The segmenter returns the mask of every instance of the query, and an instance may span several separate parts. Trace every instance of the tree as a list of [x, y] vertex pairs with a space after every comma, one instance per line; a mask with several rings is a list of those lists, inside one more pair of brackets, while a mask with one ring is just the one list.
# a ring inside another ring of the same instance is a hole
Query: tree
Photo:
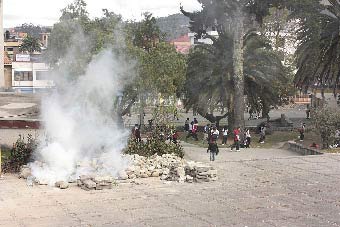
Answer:
[[66, 71], [71, 81], [84, 73], [86, 67], [94, 55], [106, 48], [112, 49], [115, 54], [124, 62], [135, 62], [127, 67], [129, 70], [126, 77], [130, 79], [129, 83], [122, 89], [119, 98], [112, 97], [117, 112], [120, 118], [130, 112], [132, 106], [139, 101], [140, 97], [149, 93], [162, 93], [165, 97], [172, 93], [176, 93], [177, 87], [181, 85], [184, 77], [185, 65], [185, 60], [183, 56], [176, 53], [175, 49], [169, 44], [164, 43], [162, 36], [151, 14], [146, 14], [146, 19], [140, 22], [124, 22], [120, 16], [103, 8], [103, 16], [98, 18], [90, 19], [86, 9], [86, 3], [81, 0], [76, 0], [62, 11], [62, 15], [58, 23], [55, 24], [51, 33], [49, 48], [46, 53], [49, 63], [57, 70]]
[[279, 6], [280, 1], [272, 0], [245, 0], [235, 1], [229, 0], [225, 1], [219, 0], [198, 0], [202, 5], [202, 11], [191, 13], [186, 12], [181, 8], [183, 14], [189, 17], [191, 21], [190, 23], [192, 31], [197, 33], [197, 36], [207, 36], [207, 29], [215, 29], [220, 33], [227, 33], [232, 34], [233, 46], [233, 52], [232, 56], [233, 62], [233, 71], [232, 73], [234, 92], [233, 108], [234, 112], [234, 126], [244, 126], [244, 110], [245, 106], [244, 101], [244, 70], [243, 66], [244, 60], [244, 42], [243, 37], [252, 29], [254, 29], [254, 22], [256, 21], [262, 23], [264, 17], [269, 14], [269, 9], [275, 6]]
[[31, 23], [29, 24], [25, 23], [20, 26], [14, 28], [16, 32], [24, 32], [28, 34], [28, 36], [30, 36], [36, 38], [40, 38], [40, 33], [44, 32], [45, 29], [37, 25], [35, 25]]
[[40, 52], [41, 50], [41, 44], [39, 39], [38, 38], [30, 37], [32, 36], [27, 36], [23, 41], [19, 49], [22, 52], [34, 53], [35, 51]]
[[175, 95], [179, 89], [183, 84], [186, 66], [186, 61], [183, 55], [177, 53], [174, 47], [164, 41], [164, 36], [157, 25], [156, 20], [150, 13], [145, 13], [142, 22], [129, 24], [130, 34], [132, 42], [139, 60], [139, 76], [135, 82], [135, 86], [138, 92], [140, 103], [140, 124], [144, 125], [144, 110], [146, 97], [149, 96], [158, 98], [159, 94], [162, 98], [168, 98]]
[[[232, 103], [234, 99], [233, 87], [232, 68], [233, 63], [232, 59], [233, 45], [233, 39], [227, 34], [222, 34], [210, 45], [205, 44], [201, 45], [197, 45], [189, 55], [188, 63], [187, 78], [185, 86], [186, 94], [187, 98], [185, 104], [187, 109], [194, 107], [197, 108], [198, 113], [210, 121], [219, 124], [220, 120], [228, 116], [229, 125], [232, 125], [233, 107]], [[268, 114], [270, 106], [276, 106], [284, 96], [279, 91], [278, 86], [286, 86], [286, 69], [282, 64], [278, 55], [271, 47], [268, 40], [256, 33], [251, 32], [245, 35], [244, 42], [244, 58], [245, 94], [252, 109], [263, 112], [265, 118]], [[221, 116], [214, 116], [213, 111], [216, 107], [227, 108], [229, 111]]]
[[321, 137], [322, 145], [323, 143], [323, 148], [326, 149], [334, 142], [335, 132], [340, 126], [340, 111], [336, 109], [333, 109], [328, 107], [326, 108], [312, 110], [312, 118], [314, 127], [314, 131]]
[[340, 35], [339, 37], [340, 29], [340, 3], [336, 0], [329, 0], [330, 5], [322, 6], [318, 3], [314, 3], [314, 7], [309, 16], [305, 16], [301, 23], [301, 27], [299, 31], [299, 37], [300, 44], [296, 53], [298, 72], [297, 70], [295, 81], [298, 87], [303, 88], [307, 88], [311, 85], [316, 83], [323, 86], [325, 85], [334, 87], [334, 92], [340, 81]]

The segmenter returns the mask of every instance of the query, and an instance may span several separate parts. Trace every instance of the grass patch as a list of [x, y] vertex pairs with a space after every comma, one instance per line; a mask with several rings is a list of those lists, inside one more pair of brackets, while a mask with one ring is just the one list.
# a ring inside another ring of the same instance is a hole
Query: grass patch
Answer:
[[[279, 147], [283, 143], [290, 141], [294, 141], [299, 142], [299, 133], [294, 131], [276, 131], [271, 134], [266, 136], [265, 143], [261, 144], [258, 142], [260, 137], [259, 134], [252, 133], [251, 144], [251, 148], [268, 148]], [[207, 148], [208, 146], [207, 142], [203, 139], [204, 137], [203, 133], [198, 133], [198, 141], [195, 141], [192, 137], [186, 138], [187, 133], [180, 133], [180, 140], [184, 141], [188, 143], [202, 147]], [[306, 146], [310, 146], [314, 142], [319, 143], [319, 137], [314, 133], [310, 132], [305, 134], [305, 141], [301, 142]], [[218, 146], [221, 148], [228, 148], [233, 144], [233, 140], [232, 136], [228, 137], [227, 145], [222, 145], [222, 139], [221, 135], [218, 141]]]

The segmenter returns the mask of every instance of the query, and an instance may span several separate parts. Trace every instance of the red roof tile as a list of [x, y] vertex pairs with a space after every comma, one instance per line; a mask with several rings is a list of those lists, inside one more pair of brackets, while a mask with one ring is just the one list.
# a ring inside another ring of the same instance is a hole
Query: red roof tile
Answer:
[[190, 42], [190, 39], [188, 35], [186, 35], [188, 34], [184, 35], [178, 38], [171, 41], [171, 43], [178, 42]]

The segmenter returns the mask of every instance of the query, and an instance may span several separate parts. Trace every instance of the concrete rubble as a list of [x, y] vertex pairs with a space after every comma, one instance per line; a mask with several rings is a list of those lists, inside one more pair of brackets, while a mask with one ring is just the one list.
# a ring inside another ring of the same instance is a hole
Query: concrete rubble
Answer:
[[[218, 179], [216, 170], [212, 167], [205, 164], [191, 161], [187, 161], [181, 158], [171, 154], [165, 154], [161, 156], [155, 155], [148, 157], [138, 156], [140, 155], [124, 155], [128, 160], [129, 165], [126, 169], [117, 173], [115, 177], [108, 175], [89, 174], [80, 176], [73, 180], [65, 181], [59, 181], [54, 184], [55, 187], [62, 189], [67, 189], [72, 184], [76, 184], [81, 188], [88, 191], [91, 190], [96, 190], [111, 189], [116, 184], [122, 182], [133, 182], [138, 178], [145, 178], [154, 177], [166, 181], [172, 181], [182, 183], [186, 182], [189, 183], [198, 183], [214, 181]], [[19, 174], [19, 178], [30, 180], [33, 180], [35, 184], [46, 185], [49, 183], [36, 180], [31, 174], [31, 170], [29, 166], [23, 166]], [[84, 166], [84, 164], [80, 164], [76, 166]]]

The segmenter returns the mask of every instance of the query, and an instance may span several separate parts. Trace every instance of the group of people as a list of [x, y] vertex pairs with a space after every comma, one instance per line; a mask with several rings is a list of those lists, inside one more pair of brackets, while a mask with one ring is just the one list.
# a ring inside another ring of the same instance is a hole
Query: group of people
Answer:
[[[216, 126], [217, 125], [207, 125], [204, 129], [205, 137], [208, 142], [208, 146], [207, 153], [210, 153], [210, 161], [215, 161], [215, 156], [217, 156], [219, 152], [218, 144], [217, 142], [220, 136], [220, 133]], [[251, 138], [250, 130], [246, 128], [243, 132], [243, 136], [241, 136], [242, 131], [241, 131], [240, 127], [233, 129], [233, 143], [231, 146], [231, 150], [232, 152], [234, 148], [236, 148], [236, 152], [239, 152], [241, 147], [244, 148], [250, 148]], [[226, 145], [228, 140], [229, 132], [229, 131], [226, 125], [222, 130], [222, 145]]]
[[[160, 140], [164, 141], [168, 140], [173, 143], [176, 144], [178, 143], [179, 136], [177, 130], [173, 128], [167, 128], [159, 126], [155, 127], [158, 129], [155, 131], [159, 133], [155, 136], [156, 135], [153, 135], [154, 139], [155, 137], [159, 139]], [[132, 129], [131, 135], [134, 141], [139, 143], [142, 142], [140, 125], [136, 124], [135, 125]], [[150, 138], [148, 135], [148, 139]]]

